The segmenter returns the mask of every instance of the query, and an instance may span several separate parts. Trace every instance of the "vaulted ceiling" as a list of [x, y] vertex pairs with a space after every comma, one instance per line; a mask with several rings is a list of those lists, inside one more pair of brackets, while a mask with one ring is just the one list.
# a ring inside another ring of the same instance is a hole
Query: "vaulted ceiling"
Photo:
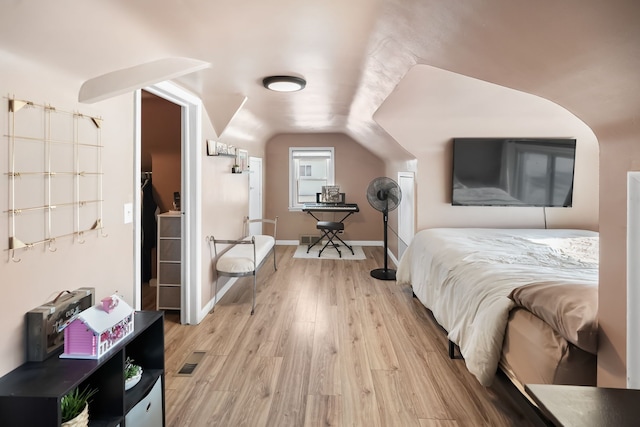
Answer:
[[[574, 113], [592, 127], [606, 129], [621, 122], [638, 120], [640, 109], [640, 2], [633, 0], [569, 0], [565, 1], [479, 0], [460, 2], [437, 0], [271, 0], [267, 1], [227, 0], [102, 0], [6, 0], [0, 6], [0, 54], [27, 58], [77, 78], [79, 92], [84, 83], [111, 77], [104, 92], [127, 89], [166, 75], [201, 97], [218, 136], [240, 144], [266, 140], [276, 133], [345, 132], [377, 154], [402, 158], [408, 154], [374, 120], [375, 113], [414, 64], [424, 64], [547, 98]], [[289, 74], [306, 78], [308, 86], [298, 93], [276, 93], [262, 88], [261, 80], [267, 75]], [[115, 73], [120, 70], [141, 71], [142, 80]], [[183, 70], [170, 68], [165, 61], [179, 61], [186, 57]]]

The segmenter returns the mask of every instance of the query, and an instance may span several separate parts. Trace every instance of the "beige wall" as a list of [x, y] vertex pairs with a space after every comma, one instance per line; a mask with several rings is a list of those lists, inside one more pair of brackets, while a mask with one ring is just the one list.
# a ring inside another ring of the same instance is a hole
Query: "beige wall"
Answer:
[[[345, 194], [347, 203], [357, 203], [361, 210], [345, 221], [344, 240], [371, 241], [382, 241], [382, 214], [371, 207], [366, 198], [366, 189], [373, 178], [384, 175], [384, 162], [346, 135], [342, 134], [285, 134], [277, 135], [268, 141], [266, 147], [265, 176], [265, 215], [270, 218], [279, 216], [278, 240], [298, 240], [301, 235], [318, 234], [315, 221], [310, 215], [298, 211], [292, 212], [288, 211], [289, 165], [289, 147], [335, 147], [335, 180]], [[338, 214], [322, 214], [328, 220], [339, 219], [344, 215]]]
[[[58, 72], [13, 56], [0, 55], [0, 91], [41, 104], [48, 104], [65, 111], [75, 111], [104, 118], [102, 130], [104, 183], [103, 188], [103, 219], [105, 238], [96, 233], [85, 233], [85, 243], [81, 244], [72, 238], [63, 238], [56, 241], [57, 252], [50, 252], [43, 246], [16, 252], [21, 262], [12, 262], [8, 251], [9, 231], [7, 170], [9, 164], [7, 144], [0, 154], [0, 221], [6, 225], [0, 228], [0, 240], [6, 260], [0, 262], [0, 273], [4, 299], [8, 302], [0, 315], [5, 331], [0, 347], [0, 376], [23, 363], [26, 355], [25, 328], [24, 316], [26, 312], [52, 299], [62, 290], [72, 290], [83, 286], [95, 287], [97, 300], [115, 292], [120, 293], [129, 304], [134, 305], [134, 268], [133, 223], [124, 224], [123, 204], [133, 202], [133, 191], [139, 191], [139, 183], [134, 182], [134, 97], [131, 93], [89, 105], [77, 103], [78, 90], [82, 82]], [[202, 172], [202, 186], [196, 195], [200, 200], [202, 211], [202, 223], [196, 225], [200, 233], [202, 264], [201, 310], [213, 299], [213, 275], [211, 265], [211, 257], [205, 236], [238, 237], [242, 230], [242, 217], [248, 213], [248, 174], [230, 174], [233, 158], [206, 157], [203, 143], [201, 160], [195, 166]], [[228, 137], [225, 142], [248, 149], [251, 156], [264, 157], [264, 148], [255, 142], [248, 146]], [[204, 109], [202, 123], [202, 139], [217, 138], [216, 134]], [[0, 127], [3, 135], [7, 135], [9, 114], [0, 114]], [[2, 102], [6, 111], [7, 99], [3, 97]]]
[[[61, 291], [86, 286], [95, 287], [98, 299], [118, 291], [128, 303], [133, 303], [133, 265], [132, 224], [123, 224], [123, 205], [133, 201], [133, 160], [134, 156], [133, 125], [133, 95], [128, 94], [92, 105], [77, 104], [77, 95], [81, 82], [51, 69], [8, 55], [0, 55], [0, 92], [38, 103], [48, 103], [63, 111], [78, 111], [86, 114], [103, 117], [102, 133], [104, 182], [103, 187], [103, 223], [107, 237], [102, 237], [97, 233], [86, 233], [84, 245], [70, 237], [56, 240], [57, 252], [49, 252], [43, 245], [17, 252], [20, 262], [9, 261], [8, 243], [10, 218], [6, 212], [8, 208], [8, 145], [4, 142], [0, 155], [0, 209], [0, 240], [4, 258], [0, 263], [0, 274], [5, 305], [0, 315], [0, 321], [4, 328], [3, 338], [0, 344], [0, 375], [23, 363], [26, 350], [24, 317], [26, 312], [52, 299]], [[0, 127], [4, 136], [8, 132], [7, 100], [3, 97], [1, 102], [5, 113], [0, 114]]]
[[[514, 207], [464, 207], [451, 205], [451, 189], [452, 139], [456, 137], [551, 137], [564, 136], [577, 138], [573, 208], [546, 208], [547, 225], [551, 228], [573, 228], [598, 229], [598, 179], [599, 159], [598, 142], [593, 132], [580, 120], [562, 107], [541, 98], [424, 65], [418, 65], [412, 69], [376, 113], [375, 118], [405, 149], [416, 156], [417, 215], [416, 230], [434, 227], [522, 227], [543, 228], [545, 221], [545, 213], [542, 208]], [[400, 162], [389, 165], [387, 173], [393, 177], [411, 163]], [[443, 103], [436, 106], [428, 99], [434, 96], [441, 98]]]
[[[201, 295], [202, 309], [206, 308], [207, 304], [214, 299], [216, 277], [212, 255], [212, 249], [206, 240], [205, 236], [214, 236], [221, 239], [234, 239], [242, 236], [243, 228], [243, 218], [248, 216], [249, 210], [248, 204], [249, 198], [249, 173], [235, 174], [230, 172], [235, 161], [233, 157], [215, 156], [207, 156], [205, 140], [210, 139], [218, 139], [230, 145], [248, 150], [248, 156], [265, 158], [264, 144], [254, 141], [250, 143], [246, 141], [234, 139], [232, 135], [222, 135], [218, 137], [211, 122], [208, 117], [207, 111], [203, 109], [202, 135], [203, 143], [201, 149], [202, 155], [199, 166], [202, 173], [202, 183], [199, 193], [202, 215], [201, 231], [202, 235], [202, 282]], [[219, 289], [224, 287], [230, 278], [222, 277], [217, 285]]]

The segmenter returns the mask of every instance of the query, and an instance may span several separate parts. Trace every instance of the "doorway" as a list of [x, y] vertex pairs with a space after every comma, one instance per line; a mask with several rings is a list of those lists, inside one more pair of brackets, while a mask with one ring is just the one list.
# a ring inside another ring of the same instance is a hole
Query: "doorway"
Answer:
[[[146, 90], [141, 91], [141, 145], [140, 166], [142, 195], [141, 228], [141, 280], [143, 308], [153, 310], [159, 309], [174, 310], [181, 310], [180, 286], [183, 275], [181, 269], [181, 249], [179, 245], [181, 218], [175, 214], [181, 211], [180, 198], [182, 191], [181, 171], [182, 167], [182, 107]], [[174, 225], [171, 229], [171, 238], [167, 237], [166, 225], [170, 214]]]
[[[202, 318], [200, 311], [201, 265], [201, 249], [197, 238], [200, 234], [201, 224], [201, 207], [199, 199], [201, 184], [200, 163], [199, 154], [202, 146], [201, 139], [201, 100], [170, 82], [163, 82], [144, 88], [144, 90], [178, 106], [180, 113], [180, 205], [179, 214], [182, 218], [181, 226], [180, 251], [181, 266], [180, 270], [180, 322], [186, 324], [197, 324]], [[134, 169], [134, 213], [135, 217], [134, 244], [136, 259], [134, 271], [135, 295], [135, 309], [141, 309], [142, 301], [141, 288], [142, 268], [141, 264], [142, 242], [141, 206], [142, 194], [140, 190], [141, 175], [142, 89], [135, 92], [135, 106], [136, 140]], [[173, 190], [169, 197], [169, 206], [173, 207]]]

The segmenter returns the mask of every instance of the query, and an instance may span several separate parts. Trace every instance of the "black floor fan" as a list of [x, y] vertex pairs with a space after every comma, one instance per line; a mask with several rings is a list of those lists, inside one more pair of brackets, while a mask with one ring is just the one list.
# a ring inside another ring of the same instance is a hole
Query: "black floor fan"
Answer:
[[370, 272], [371, 276], [380, 280], [396, 280], [396, 271], [388, 268], [387, 238], [388, 234], [388, 213], [397, 208], [400, 202], [402, 194], [399, 185], [393, 179], [386, 177], [378, 177], [371, 181], [367, 189], [367, 198], [371, 206], [375, 209], [383, 213], [384, 231], [384, 268], [375, 269]]

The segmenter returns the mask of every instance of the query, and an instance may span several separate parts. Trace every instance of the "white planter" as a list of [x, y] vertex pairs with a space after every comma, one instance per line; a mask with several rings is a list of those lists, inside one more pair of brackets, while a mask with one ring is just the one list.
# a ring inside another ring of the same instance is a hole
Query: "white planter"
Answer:
[[88, 409], [88, 404], [86, 404], [84, 409], [79, 415], [72, 419], [68, 421], [61, 424], [61, 427], [88, 427], [89, 416]]

